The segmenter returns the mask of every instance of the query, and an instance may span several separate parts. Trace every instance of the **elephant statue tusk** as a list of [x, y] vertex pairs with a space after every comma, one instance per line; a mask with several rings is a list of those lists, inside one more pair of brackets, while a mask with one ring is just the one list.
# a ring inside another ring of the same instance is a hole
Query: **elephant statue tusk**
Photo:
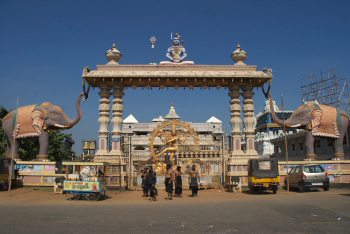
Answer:
[[53, 126], [61, 128], [68, 128], [70, 125], [65, 126], [63, 125], [56, 124]]
[[301, 124], [297, 124], [296, 125], [292, 125], [289, 127], [293, 128], [296, 128], [301, 126]]

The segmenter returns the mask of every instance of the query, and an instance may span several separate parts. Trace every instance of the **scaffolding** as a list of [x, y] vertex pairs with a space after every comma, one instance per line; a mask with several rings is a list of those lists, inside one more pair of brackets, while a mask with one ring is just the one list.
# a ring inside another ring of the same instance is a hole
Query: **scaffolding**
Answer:
[[310, 73], [310, 77], [302, 78], [301, 83], [302, 97], [303, 103], [307, 101], [318, 101], [319, 104], [333, 106], [345, 110], [349, 113], [349, 103], [350, 101], [348, 89], [348, 78], [341, 78], [337, 77], [335, 69], [329, 71], [314, 75]]

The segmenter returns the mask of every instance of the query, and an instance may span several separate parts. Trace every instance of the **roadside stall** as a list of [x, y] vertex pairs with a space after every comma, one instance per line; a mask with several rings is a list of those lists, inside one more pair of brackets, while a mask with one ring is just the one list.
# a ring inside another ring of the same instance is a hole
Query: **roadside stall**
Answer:
[[100, 199], [102, 194], [104, 196], [107, 189], [107, 183], [105, 178], [106, 168], [109, 164], [105, 162], [62, 162], [62, 166], [66, 166], [66, 175], [65, 179], [63, 183], [63, 189], [66, 193], [67, 198], [71, 200], [76, 200], [84, 198], [84, 197], [88, 200], [96, 200]]

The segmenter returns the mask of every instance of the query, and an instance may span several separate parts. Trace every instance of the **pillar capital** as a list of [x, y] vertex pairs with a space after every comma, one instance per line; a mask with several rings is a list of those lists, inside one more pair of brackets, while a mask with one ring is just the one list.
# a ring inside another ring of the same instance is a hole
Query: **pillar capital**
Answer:
[[100, 88], [101, 92], [100, 90], [99, 95], [102, 97], [100, 98], [104, 98], [108, 99], [109, 98], [111, 94], [110, 91], [110, 87], [106, 85], [101, 85]]
[[252, 97], [253, 97], [255, 93], [249, 90], [242, 92], [242, 97], [243, 95], [244, 99], [252, 99]]
[[122, 83], [119, 83], [114, 85], [111, 87], [115, 90], [113, 91], [123, 91], [125, 87], [124, 86]]
[[255, 88], [253, 87], [255, 86], [249, 84], [241, 86], [242, 91], [251, 91]]
[[231, 91], [239, 91], [240, 90], [240, 86], [236, 84], [232, 83], [228, 86], [228, 90]]
[[117, 90], [110, 93], [114, 96], [115, 99], [122, 99], [125, 94], [123, 91], [119, 91]]
[[233, 90], [227, 94], [232, 98], [230, 99], [239, 99], [239, 98], [241, 94], [242, 93], [238, 90]]

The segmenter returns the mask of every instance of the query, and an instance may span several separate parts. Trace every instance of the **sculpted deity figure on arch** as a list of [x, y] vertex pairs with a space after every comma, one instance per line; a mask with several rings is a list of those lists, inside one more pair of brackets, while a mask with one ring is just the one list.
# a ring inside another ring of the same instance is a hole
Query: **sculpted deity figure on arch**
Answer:
[[173, 39], [173, 41], [172, 46], [168, 48], [166, 55], [166, 57], [170, 59], [171, 62], [179, 63], [183, 61], [187, 56], [186, 50], [184, 46], [183, 48], [184, 41], [183, 40], [181, 45], [180, 42], [180, 38], [181, 36], [176, 33]]

